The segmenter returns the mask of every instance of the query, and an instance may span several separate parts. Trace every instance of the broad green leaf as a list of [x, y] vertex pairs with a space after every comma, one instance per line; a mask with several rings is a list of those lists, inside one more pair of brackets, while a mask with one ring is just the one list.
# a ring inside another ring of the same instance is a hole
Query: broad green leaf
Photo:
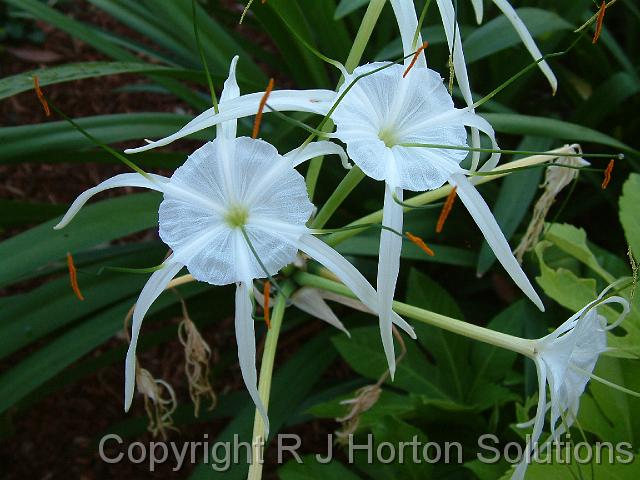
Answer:
[[369, 0], [340, 0], [340, 2], [337, 6], [335, 12], [334, 19], [338, 20], [346, 16], [369, 3]]
[[15, 226], [46, 221], [65, 212], [65, 206], [59, 205], [26, 202], [0, 199], [0, 229], [11, 226]]
[[[505, 16], [501, 15], [480, 26], [464, 39], [464, 46], [465, 60], [469, 64], [511, 47], [522, 44], [522, 41]], [[538, 8], [520, 8], [516, 10], [518, 15], [525, 24], [531, 35], [538, 38], [550, 35], [555, 32], [570, 30], [574, 27], [555, 12]]]
[[619, 200], [619, 209], [620, 221], [623, 227], [627, 241], [635, 257], [640, 259], [640, 217], [639, 213], [640, 201], [640, 174], [632, 173], [623, 186], [623, 194]]
[[514, 114], [490, 113], [481, 113], [483, 117], [490, 122], [496, 131], [503, 133], [522, 135], [530, 135], [560, 139], [566, 141], [574, 141], [589, 142], [609, 146], [640, 157], [640, 152], [626, 144], [610, 136], [581, 125], [551, 118]]
[[37, 75], [40, 87], [76, 80], [128, 73], [180, 74], [189, 75], [193, 78], [198, 78], [198, 72], [193, 72], [157, 65], [135, 62], [82, 62], [50, 67], [26, 72], [0, 79], [0, 99], [6, 98], [19, 93], [32, 90], [34, 86], [33, 77]]
[[[319, 463], [315, 455], [305, 455], [301, 456], [301, 463], [298, 463], [296, 459], [289, 460], [285, 465], [278, 469], [278, 477], [282, 480], [323, 480], [330, 478], [349, 480], [359, 480], [360, 477], [351, 471], [339, 461], [335, 459], [328, 463]], [[321, 452], [316, 455], [324, 456], [325, 455]]]
[[[122, 329], [123, 320], [131, 306], [131, 301], [125, 301], [106, 310], [53, 340], [49, 342], [43, 347], [0, 375], [0, 413], [5, 411], [36, 388], [90, 351], [106, 341]], [[164, 294], [152, 305], [149, 316], [159, 312], [164, 308], [179, 301], [175, 295], [169, 294]], [[185, 298], [208, 287], [202, 284], [194, 284], [181, 288], [181, 295]]]
[[[133, 296], [140, 292], [150, 274], [129, 274], [104, 272], [100, 275], [94, 274], [99, 265], [89, 265], [78, 269], [78, 281], [85, 300], [81, 301], [75, 297], [66, 274], [62, 278], [48, 282], [32, 291], [12, 298], [0, 313], [0, 359], [5, 356], [40, 338], [85, 316], [90, 315], [114, 303]], [[142, 252], [138, 252], [118, 257], [112, 265], [143, 268], [158, 264], [163, 260], [167, 249], [161, 247]]]
[[[66, 121], [60, 121], [40, 124], [0, 128], [0, 143], [3, 147], [0, 151], [0, 163], [10, 163], [21, 162], [25, 156], [40, 154], [45, 162], [48, 152], [55, 151], [66, 151], [71, 152], [77, 149], [95, 147], [94, 143], [85, 137]], [[144, 138], [151, 138], [162, 137], [175, 132], [187, 123], [191, 118], [184, 115], [153, 113], [133, 113], [86, 117], [75, 120], [79, 125], [99, 140], [106, 144], [128, 140], [136, 140], [142, 143]], [[204, 131], [196, 134], [194, 138], [207, 139], [213, 136]], [[130, 156], [131, 160], [135, 162], [135, 156]], [[74, 153], [68, 153], [71, 158]]]
[[586, 232], [582, 229], [568, 224], [551, 224], [545, 233], [545, 239], [551, 241], [559, 248], [568, 254], [582, 262], [603, 278], [607, 283], [611, 283], [615, 281], [612, 275], [603, 269], [587, 244]]
[[613, 75], [598, 87], [585, 102], [580, 105], [574, 114], [574, 118], [579, 120], [586, 125], [593, 126], [599, 125], [607, 116], [615, 112], [624, 102], [640, 92], [640, 81], [635, 77], [626, 72], [619, 72]]
[[[579, 420], [584, 429], [595, 434], [603, 441], [620, 442], [629, 442], [635, 445], [640, 439], [640, 419], [636, 414], [640, 409], [640, 399], [593, 380], [591, 380], [589, 388], [591, 395], [584, 395], [579, 414]], [[635, 391], [640, 391], [640, 378], [637, 374], [640, 362], [631, 360], [606, 357], [600, 357], [594, 373], [598, 376], [623, 387]]]
[[[600, 464], [594, 461], [579, 465], [575, 460], [570, 464], [564, 463], [553, 463], [553, 459], [548, 463], [533, 463], [527, 468], [526, 480], [549, 480], [586, 479], [629, 480], [636, 480], [640, 474], [640, 464], [634, 456], [632, 446], [628, 449], [631, 455], [621, 455], [620, 458], [628, 460], [628, 464], [618, 463], [614, 450], [613, 463], [608, 462], [609, 448], [605, 446], [600, 448], [602, 459]], [[511, 480], [513, 471], [509, 470], [499, 480]], [[592, 456], [596, 456], [597, 446], [592, 445]], [[554, 452], [550, 454], [551, 459], [557, 455], [562, 459], [562, 454]], [[586, 458], [586, 447], [581, 447], [581, 454]], [[578, 443], [577, 439], [571, 439]]]
[[86, 206], [68, 226], [61, 230], [53, 230], [53, 226], [57, 223], [58, 219], [43, 224], [0, 243], [0, 258], [3, 258], [3, 267], [0, 271], [0, 286], [19, 281], [23, 275], [28, 274], [50, 262], [59, 261], [65, 257], [67, 252], [74, 254], [79, 251], [157, 225], [160, 194], [154, 193], [136, 194], [107, 200]]

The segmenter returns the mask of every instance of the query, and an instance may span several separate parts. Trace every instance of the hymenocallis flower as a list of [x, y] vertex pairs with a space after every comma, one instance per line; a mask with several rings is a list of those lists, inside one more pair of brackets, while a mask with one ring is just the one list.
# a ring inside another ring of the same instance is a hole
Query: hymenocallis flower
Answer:
[[[533, 425], [533, 430], [522, 461], [517, 467], [512, 478], [523, 479], [528, 464], [535, 455], [548, 447], [557, 439], [566, 432], [576, 419], [579, 407], [580, 399], [590, 379], [594, 378], [593, 371], [600, 355], [607, 350], [607, 332], [618, 326], [629, 312], [630, 308], [627, 300], [619, 296], [604, 297], [612, 286], [602, 292], [598, 298], [583, 308], [548, 335], [540, 339], [532, 341], [532, 353], [529, 355], [535, 363], [537, 371], [539, 392], [536, 414], [533, 421], [518, 425], [524, 427]], [[620, 305], [622, 310], [617, 319], [611, 323], [597, 310], [603, 306], [612, 303]], [[551, 434], [542, 447], [537, 447], [544, 425], [547, 412], [550, 416], [549, 422]], [[549, 401], [547, 402], [547, 385], [549, 390]]]
[[[117, 175], [86, 191], [77, 198], [56, 228], [61, 228], [68, 224], [86, 202], [94, 195], [107, 189], [122, 186], [144, 187], [163, 193], [163, 200], [159, 208], [159, 236], [173, 251], [160, 268], [152, 274], [139, 296], [133, 315], [131, 342], [126, 358], [125, 409], [129, 409], [133, 398], [136, 366], [136, 347], [143, 319], [151, 305], [184, 266], [196, 280], [216, 285], [236, 284], [235, 307], [235, 327], [241, 373], [250, 394], [267, 425], [267, 414], [258, 394], [252, 293], [254, 279], [270, 277], [295, 260], [299, 250], [323, 264], [355, 293], [363, 303], [373, 311], [379, 311], [376, 292], [356, 268], [326, 244], [313, 236], [306, 224], [314, 208], [309, 200], [304, 179], [293, 167], [314, 156], [341, 152], [338, 146], [329, 142], [318, 142], [281, 156], [272, 145], [262, 140], [244, 137], [236, 138], [236, 120], [230, 120], [218, 125], [217, 137], [194, 152], [170, 178], [152, 174], [129, 173]], [[229, 75], [220, 99], [220, 110], [228, 112], [240, 93], [235, 79], [236, 57], [232, 62]], [[415, 338], [412, 328], [395, 314], [392, 320]]]
[[[391, 0], [401, 33], [407, 67], [385, 62], [363, 65], [350, 74], [345, 73], [345, 82], [337, 92], [325, 90], [273, 91], [269, 97], [269, 107], [274, 110], [311, 112], [330, 115], [337, 128], [334, 136], [346, 143], [349, 156], [368, 176], [385, 182], [383, 229], [381, 235], [377, 284], [381, 334], [386, 356], [392, 376], [395, 369], [395, 356], [392, 337], [392, 304], [398, 274], [402, 241], [393, 231], [401, 232], [403, 223], [402, 199], [404, 190], [423, 191], [437, 188], [448, 182], [457, 188], [457, 192], [492, 248], [497, 258], [524, 293], [543, 311], [542, 302], [511, 252], [509, 245], [488, 207], [466, 175], [460, 164], [467, 155], [466, 127], [472, 128], [472, 145], [479, 145], [476, 133], [481, 130], [490, 138], [493, 148], [497, 149], [494, 131], [488, 122], [474, 113], [473, 106], [457, 109], [439, 74], [427, 68], [424, 52], [420, 52], [411, 60], [418, 23], [413, 2], [406, 0]], [[229, 120], [254, 114], [258, 111], [263, 93], [241, 96], [220, 107], [219, 113], [212, 109], [205, 111], [174, 134], [141, 147], [127, 150], [126, 153], [136, 153], [165, 145], [198, 131]], [[499, 155], [494, 153], [479, 170], [490, 170], [498, 163]], [[458, 81], [471, 95], [466, 74]], [[478, 168], [479, 155], [473, 154], [471, 171]], [[442, 12], [449, 12], [447, 2], [438, 0]], [[448, 17], [446, 13], [442, 16], [446, 26]]]

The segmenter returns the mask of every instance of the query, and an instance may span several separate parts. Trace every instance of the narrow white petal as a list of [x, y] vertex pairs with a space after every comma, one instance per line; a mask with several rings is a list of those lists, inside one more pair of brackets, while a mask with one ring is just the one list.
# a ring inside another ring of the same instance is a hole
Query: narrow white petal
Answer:
[[53, 229], [61, 229], [67, 225], [90, 198], [99, 193], [108, 189], [119, 187], [138, 187], [147, 188], [159, 191], [163, 190], [162, 186], [170, 180], [165, 177], [153, 174], [148, 174], [148, 178], [139, 173], [127, 173], [117, 175], [104, 181], [98, 185], [87, 190], [77, 197], [68, 210], [62, 219]]
[[309, 287], [303, 287], [294, 294], [291, 299], [294, 306], [314, 317], [324, 321], [342, 331], [349, 337], [351, 335], [323, 298], [319, 290]]
[[[422, 45], [423, 41], [421, 35], [418, 35], [417, 40], [414, 45], [414, 38], [418, 25], [418, 21], [413, 0], [391, 0], [391, 5], [395, 15], [400, 32], [403, 46], [403, 51], [405, 56], [410, 55], [418, 49]], [[427, 67], [425, 52], [421, 52], [415, 66], [418, 67]], [[405, 61], [405, 64], [409, 64], [412, 60], [412, 57], [408, 57]]]
[[346, 153], [342, 147], [330, 141], [317, 141], [297, 148], [285, 154], [284, 157], [290, 160], [295, 167], [308, 160], [319, 156], [335, 154], [341, 158], [342, 166], [346, 169], [351, 169], [352, 165], [350, 164]]
[[[236, 78], [236, 68], [239, 57], [236, 55], [231, 62], [228, 77], [224, 84], [219, 103], [219, 107], [224, 109], [227, 103], [228, 102], [240, 96], [240, 90]], [[217, 129], [217, 135], [232, 139], [236, 137], [237, 123], [237, 119], [218, 124]]]
[[268, 437], [269, 427], [269, 423], [266, 409], [259, 395], [257, 383], [256, 354], [254, 323], [252, 316], [252, 303], [249, 294], [252, 282], [242, 282], [237, 284], [235, 300], [235, 330], [238, 349], [238, 355], [241, 372], [244, 382], [251, 397], [258, 411], [262, 417], [265, 425], [265, 438]]
[[[526, 26], [518, 16], [515, 10], [507, 0], [493, 0], [493, 2], [503, 13], [511, 23], [534, 60], [540, 60], [543, 56], [531, 35]], [[556, 92], [558, 83], [556, 77], [546, 61], [541, 61], [538, 66], [549, 82], [552, 88], [553, 94]]]
[[[302, 251], [322, 264], [333, 273], [370, 309], [375, 312], [379, 312], [378, 303], [377, 292], [360, 272], [349, 262], [332, 248], [322, 241], [310, 235], [304, 235], [300, 238], [298, 246]], [[407, 322], [394, 312], [392, 316], [393, 323], [402, 329], [413, 338], [416, 338], [414, 330]]]
[[165, 289], [167, 285], [173, 278], [183, 267], [184, 265], [175, 261], [171, 255], [164, 263], [162, 268], [154, 272], [149, 279], [142, 290], [135, 306], [132, 320], [131, 335], [131, 341], [126, 355], [125, 368], [125, 411], [129, 411], [133, 398], [135, 386], [136, 360], [136, 348], [143, 319], [152, 304]]
[[[455, 77], [465, 101], [469, 108], [474, 104], [462, 45], [461, 35], [454, 8], [451, 0], [437, 0], [437, 4], [440, 12], [450, 52], [452, 52], [453, 62]], [[479, 134], [476, 128], [472, 126], [472, 147], [476, 148], [480, 147], [480, 139]], [[472, 152], [472, 159], [473, 169], [476, 169], [480, 156], [480, 152]]]
[[[177, 132], [164, 138], [140, 147], [125, 150], [125, 153], [138, 153], [169, 144], [176, 140], [180, 139], [194, 133], [224, 122], [256, 114], [265, 92], [257, 92], [229, 100], [217, 115], [212, 107], [198, 116], [187, 124]], [[295, 111], [324, 114], [330, 109], [336, 96], [335, 91], [323, 90], [277, 90], [270, 93], [268, 105], [278, 111]], [[265, 108], [265, 113], [270, 112], [269, 108]]]
[[[379, 303], [380, 327], [382, 340], [392, 379], [395, 371], [395, 357], [393, 341], [391, 313], [392, 313], [392, 306], [399, 270], [402, 245], [402, 237], [383, 229], [380, 236], [379, 259], [377, 281], [377, 287]], [[382, 225], [391, 228], [397, 232], [401, 232], [403, 225], [403, 209], [401, 205], [395, 202], [393, 197], [394, 193], [401, 202], [403, 197], [403, 192], [401, 188], [394, 188], [385, 183], [385, 192]]]
[[546, 405], [546, 370], [543, 362], [536, 359], [535, 362], [537, 371], [539, 396], [538, 401], [534, 425], [530, 441], [527, 445], [522, 461], [518, 464], [512, 477], [512, 480], [524, 480], [527, 467], [529, 463], [527, 459], [532, 458], [535, 451], [535, 446], [541, 435], [547, 410]]
[[472, 184], [463, 174], [453, 174], [450, 178], [450, 182], [457, 187], [457, 193], [481, 231], [497, 258], [517, 285], [532, 301], [543, 312], [545, 307], [518, 262], [515, 258], [504, 235], [485, 201]]
[[483, 19], [483, 0], [471, 0], [475, 13], [476, 17], [477, 24], [481, 24]]

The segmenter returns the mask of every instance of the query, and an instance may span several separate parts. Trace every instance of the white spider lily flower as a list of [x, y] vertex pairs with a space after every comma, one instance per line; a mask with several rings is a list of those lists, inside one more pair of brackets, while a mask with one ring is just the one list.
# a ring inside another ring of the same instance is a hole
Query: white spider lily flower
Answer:
[[[547, 448], [569, 429], [577, 417], [581, 397], [588, 383], [600, 355], [607, 350], [607, 332], [618, 326], [630, 311], [629, 302], [620, 296], [612, 296], [602, 299], [612, 286], [602, 292], [598, 298], [584, 307], [550, 334], [533, 342], [533, 353], [530, 357], [536, 364], [539, 394], [536, 414], [533, 421], [517, 425], [522, 428], [533, 425], [533, 430], [522, 461], [516, 468], [511, 479], [523, 480], [527, 466], [536, 455]], [[599, 307], [612, 303], [620, 305], [622, 310], [617, 319], [609, 324], [606, 318], [598, 312]], [[537, 447], [544, 425], [547, 412], [550, 413], [550, 437], [541, 447]], [[550, 399], [548, 403], [546, 393], [548, 385]]]
[[[321, 263], [340, 279], [373, 311], [379, 311], [376, 291], [353, 265], [326, 244], [312, 235], [306, 224], [314, 208], [309, 200], [304, 179], [293, 167], [312, 156], [336, 153], [336, 145], [329, 142], [317, 142], [310, 151], [297, 149], [282, 157], [272, 145], [262, 140], [244, 137], [236, 138], [236, 119], [218, 125], [218, 137], [197, 150], [168, 178], [158, 175], [133, 173], [119, 174], [84, 192], [75, 200], [56, 228], [60, 229], [67, 225], [92, 196], [110, 188], [127, 186], [148, 188], [163, 193], [163, 200], [159, 208], [159, 236], [173, 252], [151, 276], [141, 292], [133, 314], [131, 342], [127, 353], [125, 371], [125, 409], [129, 410], [134, 392], [136, 361], [136, 348], [143, 319], [151, 305], [184, 266], [196, 280], [216, 285], [236, 284], [235, 307], [235, 327], [240, 367], [245, 384], [268, 429], [267, 412], [259, 396], [257, 387], [256, 354], [252, 300], [253, 280], [276, 274], [281, 268], [295, 261], [299, 250]], [[239, 92], [235, 78], [236, 57], [231, 64], [230, 73], [220, 100], [220, 109], [235, 101]], [[415, 338], [414, 330], [395, 313], [392, 321]]]
[[[420, 52], [408, 76], [403, 66], [386, 63], [373, 63], [356, 68], [345, 80], [338, 92], [319, 90], [271, 92], [268, 105], [275, 110], [292, 110], [327, 114], [343, 94], [342, 100], [330, 116], [337, 128], [335, 136], [347, 144], [347, 150], [351, 158], [368, 176], [385, 182], [383, 226], [398, 232], [402, 230], [403, 211], [398, 201], [403, 199], [403, 190], [423, 191], [437, 188], [448, 182], [457, 187], [459, 195], [503, 266], [523, 292], [543, 311], [542, 302], [511, 252], [509, 245], [485, 202], [468, 180], [460, 164], [467, 155], [465, 150], [402, 146], [411, 143], [466, 147], [466, 126], [471, 128], [473, 147], [479, 146], [479, 131], [490, 137], [493, 148], [497, 149], [494, 131], [487, 121], [475, 114], [459, 36], [454, 33], [455, 15], [449, 1], [438, 0], [448, 38], [458, 46], [459, 55], [454, 55], [454, 61], [458, 66], [457, 78], [469, 107], [456, 109], [438, 73], [427, 68], [424, 52]], [[398, 274], [402, 242], [400, 237], [385, 228], [381, 234], [377, 288], [380, 304], [380, 326], [384, 349], [392, 378], [395, 370], [395, 357], [392, 335], [392, 304]], [[220, 114], [210, 109], [198, 116], [173, 135], [125, 152], [136, 153], [165, 145], [195, 132], [235, 118], [256, 114], [262, 94], [251, 94], [236, 98], [220, 106]], [[413, 42], [418, 23], [413, 3], [408, 0], [391, 0], [400, 31], [405, 55], [409, 56], [415, 50]], [[494, 153], [479, 170], [492, 170], [498, 162], [499, 155]], [[472, 154], [472, 171], [478, 167], [479, 151]], [[409, 65], [412, 59], [407, 58], [404, 64]], [[370, 74], [357, 80], [361, 74]]]

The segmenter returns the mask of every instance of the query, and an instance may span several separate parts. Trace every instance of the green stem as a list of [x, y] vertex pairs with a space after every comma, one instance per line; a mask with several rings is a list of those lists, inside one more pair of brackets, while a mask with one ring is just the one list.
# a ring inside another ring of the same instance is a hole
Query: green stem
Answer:
[[[560, 148], [541, 155], [536, 155], [517, 160], [500, 165], [493, 170], [497, 174], [489, 176], [480, 176], [474, 177], [474, 184], [478, 185], [493, 181], [509, 174], [514, 169], [545, 163], [562, 156], [567, 152], [572, 153], [572, 146]], [[445, 185], [440, 188], [417, 195], [403, 202], [411, 207], [422, 206], [440, 200], [448, 196], [452, 189], [451, 185]], [[329, 245], [334, 246], [361, 232], [357, 229], [352, 229], [331, 234], [325, 240]], [[350, 227], [360, 225], [364, 226], [373, 223], [380, 223], [382, 220], [382, 210], [378, 210], [359, 219], [349, 224]], [[408, 206], [405, 211], [411, 210]]]
[[[291, 282], [287, 282], [283, 287], [283, 291], [279, 292], [271, 317], [271, 326], [267, 333], [261, 364], [258, 389], [260, 397], [266, 409], [268, 410], [270, 393], [274, 363], [277, 345], [285, 310], [287, 297], [293, 290], [294, 286]], [[252, 440], [252, 461], [249, 469], [248, 480], [260, 480], [262, 475], [263, 460], [263, 442], [266, 442], [264, 421], [258, 411], [256, 410], [253, 429]]]
[[[363, 18], [355, 39], [345, 63], [345, 67], [348, 72], [352, 72], [359, 63], [373, 31], [382, 10], [387, 0], [371, 0]], [[310, 161], [306, 176], [307, 189], [309, 197], [313, 202], [313, 199], [324, 157], [317, 157]], [[322, 128], [322, 132], [330, 132], [333, 128], [333, 122], [329, 121]], [[342, 77], [338, 83], [338, 89], [344, 80]]]
[[354, 166], [343, 179], [325, 203], [311, 224], [311, 228], [318, 229], [323, 228], [331, 217], [346, 198], [360, 182], [365, 176], [365, 175], [359, 167]]
[[[446, 330], [459, 335], [512, 351], [531, 357], [535, 356], [534, 341], [524, 339], [472, 324], [397, 301], [393, 301], [393, 310], [400, 315]], [[298, 284], [322, 289], [352, 298], [358, 298], [344, 285], [320, 276], [304, 272], [298, 272], [293, 277]]]

